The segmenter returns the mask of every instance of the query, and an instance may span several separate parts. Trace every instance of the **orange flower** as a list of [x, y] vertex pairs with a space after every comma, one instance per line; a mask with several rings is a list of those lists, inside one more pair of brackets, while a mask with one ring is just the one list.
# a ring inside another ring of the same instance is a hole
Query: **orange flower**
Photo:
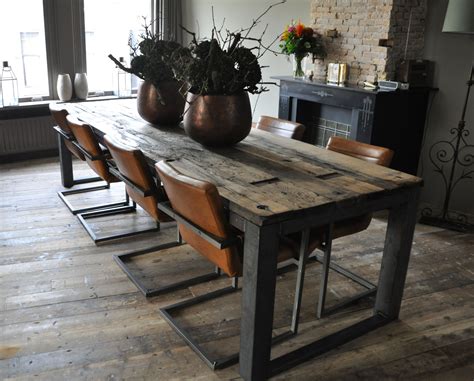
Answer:
[[296, 35], [297, 37], [301, 37], [303, 32], [305, 28], [305, 27], [300, 21], [296, 26]]

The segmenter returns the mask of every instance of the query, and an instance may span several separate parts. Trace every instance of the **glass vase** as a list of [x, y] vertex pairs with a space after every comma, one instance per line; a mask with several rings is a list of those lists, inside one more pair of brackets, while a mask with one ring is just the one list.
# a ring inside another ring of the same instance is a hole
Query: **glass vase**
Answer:
[[[123, 98], [130, 97], [132, 94], [132, 81], [131, 74], [128, 73], [121, 69], [117, 66], [116, 68], [117, 72], [117, 95], [119, 98]], [[122, 65], [126, 66], [125, 62], [124, 57], [120, 57], [119, 60]]]
[[3, 67], [1, 72], [0, 81], [0, 96], [1, 100], [0, 105], [2, 107], [17, 106], [19, 103], [18, 86], [18, 82], [16, 77], [13, 71], [9, 65], [7, 61], [3, 61]]
[[296, 79], [304, 79], [307, 68], [308, 62], [308, 55], [294, 55], [292, 56], [293, 60], [293, 77]]

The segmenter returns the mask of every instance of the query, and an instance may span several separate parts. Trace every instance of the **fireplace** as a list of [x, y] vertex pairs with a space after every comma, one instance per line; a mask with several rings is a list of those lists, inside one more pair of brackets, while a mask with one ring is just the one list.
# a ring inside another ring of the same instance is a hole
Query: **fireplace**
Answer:
[[320, 146], [325, 146], [329, 137], [334, 135], [367, 143], [387, 147], [393, 149], [395, 153], [391, 168], [416, 175], [424, 131], [426, 112], [431, 88], [420, 88], [404, 91], [387, 92], [368, 90], [354, 86], [341, 87], [313, 81], [295, 79], [291, 77], [273, 77], [280, 81], [279, 112], [280, 118], [303, 123], [306, 127], [304, 142]]

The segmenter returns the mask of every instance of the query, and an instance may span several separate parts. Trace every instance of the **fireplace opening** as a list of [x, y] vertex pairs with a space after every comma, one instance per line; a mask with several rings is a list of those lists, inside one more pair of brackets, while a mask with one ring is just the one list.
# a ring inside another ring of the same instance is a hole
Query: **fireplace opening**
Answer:
[[325, 147], [328, 141], [331, 136], [338, 136], [344, 138], [349, 139], [351, 134], [351, 126], [352, 110], [345, 108], [322, 104], [304, 100], [298, 100], [297, 113], [296, 121], [303, 123], [306, 127], [304, 141], [308, 142], [317, 146]]

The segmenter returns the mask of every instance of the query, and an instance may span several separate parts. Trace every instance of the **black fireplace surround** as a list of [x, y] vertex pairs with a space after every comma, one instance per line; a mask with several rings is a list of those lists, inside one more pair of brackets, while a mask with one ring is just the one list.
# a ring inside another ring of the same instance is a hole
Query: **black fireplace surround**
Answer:
[[330, 136], [336, 135], [363, 142], [390, 148], [395, 152], [391, 167], [410, 174], [416, 174], [424, 133], [426, 114], [431, 88], [419, 88], [389, 92], [377, 90], [368, 90], [355, 86], [336, 86], [323, 83], [283, 76], [272, 77], [280, 82], [279, 109], [279, 118], [300, 122], [306, 126], [304, 141], [317, 145], [324, 146]]

